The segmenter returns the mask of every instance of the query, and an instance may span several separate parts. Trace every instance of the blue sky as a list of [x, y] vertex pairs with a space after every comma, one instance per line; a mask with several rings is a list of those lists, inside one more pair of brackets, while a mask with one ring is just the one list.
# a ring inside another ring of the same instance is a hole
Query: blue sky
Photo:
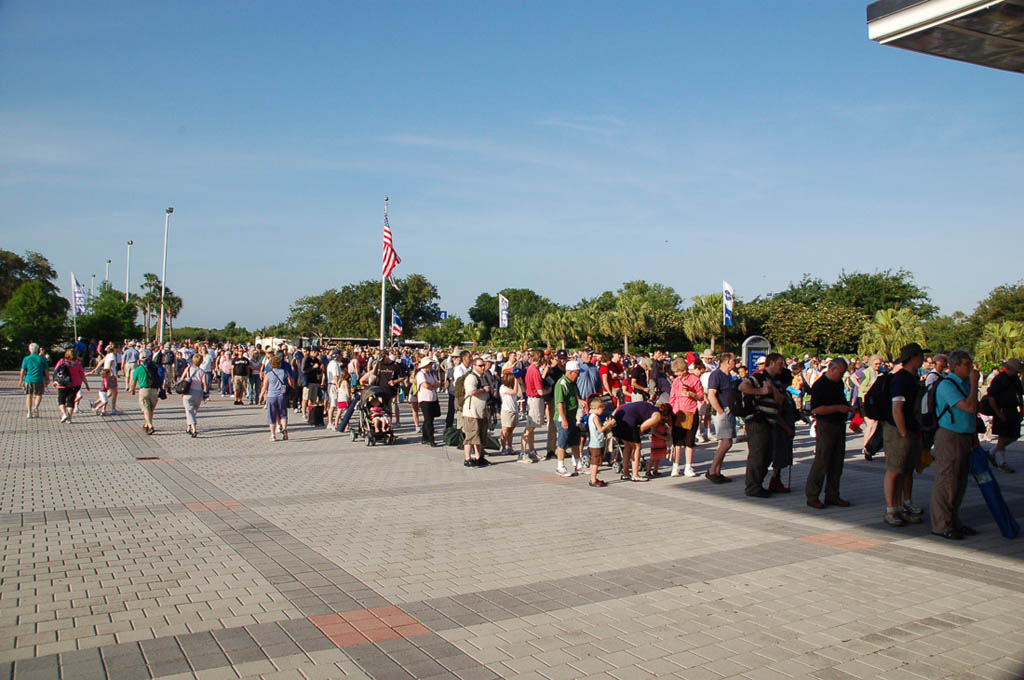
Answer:
[[742, 300], [783, 288], [806, 272], [832, 280], [841, 269], [909, 268], [944, 312], [969, 311], [994, 285], [1019, 279], [1019, 171], [1024, 163], [1024, 80], [1021, 76], [884, 47], [867, 40], [864, 1], [579, 3], [119, 2], [76, 3], [0, 0], [0, 248], [44, 252], [58, 268], [65, 293], [70, 270], [86, 281], [112, 259], [112, 281], [123, 289], [126, 239], [133, 239], [133, 289], [145, 271], [160, 272], [164, 207], [173, 206], [167, 284], [185, 300], [179, 325], [221, 326], [231, 319], [251, 328], [283, 320], [295, 298], [379, 275], [383, 196], [391, 196], [390, 219], [402, 262], [396, 274], [423, 273], [439, 287], [442, 308], [463, 315], [479, 292], [526, 286], [565, 304], [641, 277], [671, 285], [684, 296], [717, 291], [727, 278]]

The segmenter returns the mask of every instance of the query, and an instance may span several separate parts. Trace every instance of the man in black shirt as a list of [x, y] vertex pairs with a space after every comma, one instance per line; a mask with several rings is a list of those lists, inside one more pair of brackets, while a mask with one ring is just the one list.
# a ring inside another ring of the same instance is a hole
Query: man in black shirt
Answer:
[[242, 405], [245, 392], [248, 383], [248, 379], [251, 369], [251, 365], [248, 359], [244, 354], [242, 346], [236, 346], [233, 353], [232, 364], [232, 378], [234, 397], [234, 405]]
[[321, 361], [319, 347], [313, 347], [302, 360], [300, 367], [301, 372], [303, 373], [305, 385], [303, 391], [302, 414], [308, 414], [307, 409], [312, 407], [319, 399], [321, 376]]
[[[847, 361], [840, 357], [832, 360], [824, 374], [817, 379], [812, 387], [811, 412], [816, 418], [816, 438], [815, 457], [805, 485], [805, 491], [808, 506], [821, 509], [828, 505], [847, 507], [851, 504], [840, 497], [839, 488], [845, 453], [845, 431], [847, 416], [852, 410], [846, 399], [842, 380], [847, 368]], [[825, 499], [823, 504], [819, 499], [824, 481], [825, 485]]]
[[389, 354], [383, 356], [374, 371], [375, 375], [374, 385], [387, 388], [391, 395], [391, 407], [395, 425], [399, 425], [399, 408], [397, 394], [398, 386], [404, 379], [400, 373], [400, 366], [395, 360], [394, 355]]
[[748, 443], [748, 453], [745, 477], [745, 495], [753, 497], [767, 498], [771, 496], [771, 490], [763, 488], [763, 482], [773, 458], [779, 424], [779, 416], [784, 400], [784, 394], [774, 380], [784, 369], [784, 359], [781, 354], [773, 353], [766, 357], [764, 370], [746, 378], [740, 382], [738, 388], [740, 392], [755, 398], [755, 412], [744, 420]]
[[994, 415], [992, 431], [997, 437], [996, 449], [988, 455], [994, 466], [1005, 472], [1015, 472], [1006, 460], [1006, 447], [1020, 437], [1024, 406], [1022, 385], [1020, 375], [1024, 366], [1020, 360], [1012, 358], [1004, 362], [1003, 370], [993, 378], [986, 393], [986, 400]]
[[891, 412], [888, 419], [883, 424], [883, 439], [886, 456], [886, 472], [884, 482], [886, 505], [885, 522], [892, 526], [902, 526], [908, 523], [921, 523], [920, 510], [910, 504], [914, 470], [919, 462], [922, 444], [918, 421], [913, 409], [919, 404], [917, 392], [921, 389], [918, 371], [924, 361], [924, 351], [918, 343], [911, 343], [902, 347], [897, 363], [902, 365], [891, 377], [889, 387], [891, 402]]

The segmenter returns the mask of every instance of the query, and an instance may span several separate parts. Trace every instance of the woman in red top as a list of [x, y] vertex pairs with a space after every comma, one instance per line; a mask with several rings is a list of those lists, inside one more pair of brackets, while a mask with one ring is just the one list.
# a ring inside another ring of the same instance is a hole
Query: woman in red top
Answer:
[[[54, 382], [58, 392], [58, 404], [61, 415], [60, 423], [71, 423], [76, 397], [83, 384], [86, 390], [90, 389], [82, 365], [78, 360], [77, 353], [72, 347], [66, 350], [64, 357], [56, 365], [53, 372]], [[67, 385], [61, 385], [57, 380], [59, 374], [64, 376], [65, 372], [71, 378]]]

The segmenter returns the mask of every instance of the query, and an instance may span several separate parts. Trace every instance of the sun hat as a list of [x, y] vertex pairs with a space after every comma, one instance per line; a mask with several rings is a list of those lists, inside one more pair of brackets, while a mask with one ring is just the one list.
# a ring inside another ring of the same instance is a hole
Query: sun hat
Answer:
[[424, 368], [432, 364], [433, 360], [429, 357], [425, 357], [420, 360], [417, 366], [419, 368]]
[[1005, 367], [1020, 373], [1024, 372], [1024, 364], [1018, 359], [1014, 358], [1010, 358], [1005, 361], [1003, 365]]
[[701, 353], [700, 358], [703, 359], [711, 359], [715, 356], [713, 352], [709, 347]]

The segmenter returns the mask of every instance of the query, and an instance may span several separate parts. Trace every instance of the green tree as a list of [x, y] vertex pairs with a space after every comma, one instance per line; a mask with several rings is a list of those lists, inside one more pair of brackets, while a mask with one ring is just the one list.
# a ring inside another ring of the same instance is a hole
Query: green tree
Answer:
[[577, 331], [574, 314], [570, 310], [562, 309], [557, 309], [546, 314], [540, 321], [540, 329], [542, 338], [549, 347], [556, 345], [560, 348], [567, 348], [568, 341], [574, 341], [577, 336]]
[[436, 323], [440, 310], [438, 304], [439, 296], [436, 286], [421, 274], [414, 273], [396, 280], [399, 290], [388, 290], [388, 297], [390, 306], [398, 311], [403, 323], [403, 330], [411, 336], [419, 328]]
[[464, 335], [467, 340], [471, 341], [474, 347], [477, 347], [482, 342], [486, 335], [487, 329], [483, 322], [475, 322], [464, 325]]
[[101, 285], [99, 293], [90, 302], [88, 313], [77, 317], [79, 335], [89, 338], [117, 341], [138, 336], [138, 329], [135, 323], [137, 310], [131, 302], [125, 302], [122, 293], [113, 289], [105, 282]]
[[819, 278], [813, 278], [805, 273], [800, 281], [795, 284], [791, 282], [788, 288], [775, 295], [774, 299], [786, 301], [801, 305], [809, 305], [823, 301], [829, 289], [829, 285]]
[[1004, 321], [985, 324], [981, 337], [978, 342], [975, 354], [978, 361], [1000, 362], [1010, 358], [1024, 356], [1024, 322], [1018, 321]]
[[969, 325], [975, 341], [980, 338], [986, 325], [990, 323], [1005, 321], [1015, 321], [1024, 322], [1024, 280], [1016, 283], [1000, 285], [993, 289], [977, 306], [969, 319]]
[[923, 329], [930, 349], [936, 352], [946, 352], [961, 348], [969, 350], [973, 350], [978, 338], [974, 328], [966, 319], [962, 313], [956, 313], [950, 316], [941, 316], [923, 321]]
[[878, 310], [906, 308], [913, 311], [916, 316], [925, 319], [933, 317], [939, 310], [931, 301], [926, 291], [915, 283], [913, 273], [901, 268], [895, 271], [889, 269], [873, 273], [851, 272], [843, 271], [835, 283], [827, 291], [823, 302], [857, 308], [872, 318]]
[[482, 322], [491, 328], [499, 326], [498, 298], [490, 293], [482, 292], [476, 299], [473, 306], [468, 311], [469, 318], [473, 322]]
[[67, 320], [65, 314], [68, 308], [68, 302], [42, 280], [30, 280], [18, 286], [0, 314], [0, 337], [2, 337], [2, 364], [8, 368], [13, 368], [16, 361], [27, 349], [29, 342], [36, 342], [47, 351], [63, 336]]
[[[0, 311], [4, 308], [15, 292], [23, 283], [31, 281], [39, 281], [50, 293], [59, 294], [59, 288], [55, 285], [56, 273], [49, 261], [40, 253], [28, 250], [23, 257], [11, 251], [0, 249]], [[65, 311], [71, 308], [65, 301]]]
[[136, 296], [129, 301], [134, 303], [138, 311], [143, 317], [144, 336], [148, 343], [151, 329], [156, 323], [159, 311], [160, 291], [160, 279], [155, 273], [144, 273], [143, 282], [140, 286], [143, 295]]
[[710, 340], [710, 347], [714, 350], [716, 338], [720, 338], [723, 334], [724, 323], [723, 314], [723, 299], [721, 294], [693, 296], [692, 300], [693, 304], [684, 311], [683, 320], [683, 325], [686, 335], [692, 340], [697, 341]]
[[437, 325], [423, 327], [419, 330], [418, 338], [434, 345], [448, 347], [461, 344], [465, 338], [465, 329], [462, 320], [456, 315], [450, 315]]
[[858, 346], [861, 354], [879, 354], [885, 357], [896, 358], [901, 347], [914, 341], [924, 346], [926, 342], [920, 318], [909, 308], [879, 310], [871, 321], [866, 324]]

